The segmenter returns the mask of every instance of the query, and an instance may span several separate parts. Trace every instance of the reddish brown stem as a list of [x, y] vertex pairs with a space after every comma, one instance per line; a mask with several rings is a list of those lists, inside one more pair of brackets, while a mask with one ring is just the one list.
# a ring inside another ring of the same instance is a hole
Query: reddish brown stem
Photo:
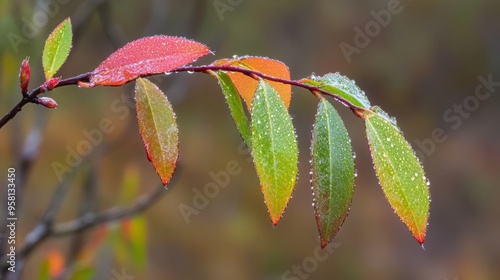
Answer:
[[[254, 70], [231, 66], [223, 65], [205, 65], [201, 66], [188, 66], [177, 68], [171, 72], [199, 72], [208, 74], [212, 71], [217, 71], [238, 72], [253, 78], [258, 78], [290, 85], [306, 89], [315, 95], [318, 93], [332, 97], [343, 104], [348, 107], [359, 117], [365, 109], [354, 105], [347, 100], [339, 96], [326, 91], [314, 86], [308, 85], [300, 81], [294, 80], [289, 80], [267, 75]], [[20, 100], [0, 121], [0, 128], [1, 128], [21, 111], [24, 106], [29, 103], [36, 103], [36, 97], [40, 94], [46, 92], [45, 84], [34, 89]], [[74, 77], [61, 80], [59, 82], [54, 88], [70, 85], [77, 85], [88, 84], [92, 73], [88, 72]], [[142, 75], [144, 77], [158, 75], [158, 73]]]
[[323, 90], [317, 87], [305, 84], [303, 82], [295, 80], [289, 80], [267, 75], [260, 72], [254, 70], [231, 66], [223, 65], [205, 65], [201, 66], [187, 66], [178, 68], [171, 72], [199, 72], [206, 73], [209, 71], [217, 71], [238, 72], [246, 75], [253, 78], [258, 77], [266, 80], [278, 82], [306, 89], [312, 93], [317, 92], [332, 97], [343, 104], [348, 107], [358, 116], [359, 116], [357, 112], [366, 110], [354, 105], [345, 99], [339, 96]]
[[[16, 116], [22, 109], [26, 104], [36, 102], [36, 98], [39, 94], [47, 92], [44, 84], [32, 90], [31, 92], [24, 96], [0, 121], [0, 129], [8, 122]], [[79, 82], [88, 82], [91, 73], [86, 73], [71, 78], [60, 80], [58, 84], [54, 88], [70, 85], [75, 85]]]

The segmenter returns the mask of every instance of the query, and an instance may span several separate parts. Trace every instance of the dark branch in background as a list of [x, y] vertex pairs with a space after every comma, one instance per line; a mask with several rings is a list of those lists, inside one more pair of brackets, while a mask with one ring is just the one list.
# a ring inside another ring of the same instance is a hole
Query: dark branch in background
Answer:
[[77, 45], [77, 41], [82, 37], [81, 34], [86, 26], [90, 23], [90, 18], [94, 13], [100, 9], [102, 5], [110, 0], [90, 0], [82, 3], [78, 9], [72, 17], [73, 34], [74, 39], [73, 45]]
[[[79, 212], [78, 216], [80, 217], [92, 212], [95, 211], [97, 205], [96, 190], [98, 185], [97, 180], [96, 168], [95, 164], [91, 164], [91, 168], [86, 177], [83, 186], [81, 198], [79, 201], [81, 205], [80, 206]], [[84, 232], [78, 232], [73, 235], [70, 242], [68, 251], [66, 255], [66, 263], [73, 264], [84, 247]], [[64, 274], [71, 273], [66, 267]], [[71, 275], [67, 275], [66, 277], [60, 277], [61, 279], [65, 279]]]
[[111, 2], [105, 2], [101, 7], [98, 12], [99, 18], [104, 32], [106, 37], [111, 44], [115, 49], [119, 48], [125, 44], [126, 40], [124, 35], [122, 31], [114, 22], [112, 17], [111, 8]]
[[[62, 236], [85, 230], [106, 223], [124, 218], [133, 216], [143, 212], [154, 204], [163, 195], [166, 190], [163, 185], [159, 185], [153, 192], [138, 199], [133, 206], [124, 208], [122, 207], [114, 208], [102, 213], [97, 214], [93, 213], [89, 213], [75, 220], [69, 222], [58, 224], [53, 227], [52, 234], [54, 236]], [[175, 171], [176, 175], [179, 171]]]
[[[117, 207], [101, 213], [88, 213], [72, 221], [59, 224], [53, 224], [58, 211], [71, 184], [69, 180], [59, 185], [53, 196], [49, 208], [37, 226], [27, 235], [24, 243], [17, 252], [17, 262], [18, 266], [22, 266], [22, 264], [25, 260], [26, 256], [48, 238], [54, 236], [62, 236], [82, 231], [106, 223], [139, 214], [146, 210], [162, 197], [166, 190], [164, 186], [160, 184], [151, 193], [141, 196], [131, 207]], [[0, 263], [0, 279], [7, 273], [9, 265], [5, 256]], [[175, 173], [176, 175], [172, 179], [177, 178], [180, 171], [181, 173], [180, 165]], [[169, 185], [175, 182], [171, 181]]]
[[[52, 226], [58, 211], [68, 191], [76, 176], [74, 173], [69, 179], [60, 183], [53, 194], [47, 210], [33, 230], [26, 235], [22, 249], [18, 250], [17, 255], [17, 263], [16, 273], [18, 277], [20, 276], [24, 262], [24, 258], [37, 246], [50, 235], [50, 229]], [[0, 274], [0, 280], [4, 276], [7, 271], [8, 265], [5, 258], [2, 258]]]

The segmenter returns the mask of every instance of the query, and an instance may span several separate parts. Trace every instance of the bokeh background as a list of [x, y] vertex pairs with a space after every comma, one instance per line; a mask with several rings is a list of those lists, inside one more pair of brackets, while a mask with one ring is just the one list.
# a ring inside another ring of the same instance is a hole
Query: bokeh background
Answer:
[[[50, 238], [29, 256], [22, 279], [37, 279], [48, 263], [71, 263], [70, 256], [93, 268], [95, 279], [119, 279], [115, 272], [128, 274], [141, 279], [497, 279], [500, 275], [500, 86], [495, 87], [487, 99], [474, 104], [473, 99], [480, 76], [500, 82], [500, 2], [491, 0], [467, 1], [400, 1], [401, 13], [392, 14], [390, 22], [372, 37], [369, 43], [347, 59], [339, 46], [343, 43], [354, 45], [355, 27], [362, 29], [374, 19], [371, 11], [387, 10], [396, 1], [326, 1], [233, 1], [88, 0], [2, 1], [0, 5], [0, 111], [3, 116], [19, 99], [18, 70], [22, 59], [29, 55], [32, 69], [31, 88], [42, 83], [41, 54], [45, 38], [57, 24], [67, 17], [71, 17], [75, 34], [72, 53], [58, 75], [68, 77], [92, 70], [108, 55], [127, 42], [147, 35], [160, 34], [184, 36], [207, 44], [215, 53], [195, 63], [201, 64], [236, 55], [259, 55], [281, 60], [289, 66], [294, 79], [337, 71], [355, 80], [372, 101], [396, 117], [408, 140], [419, 153], [429, 179], [432, 202], [425, 250], [415, 241], [387, 203], [375, 176], [364, 134], [364, 124], [346, 108], [335, 102], [349, 130], [355, 152], [358, 175], [350, 214], [334, 241], [334, 250], [317, 253], [318, 243], [308, 173], [308, 150], [316, 100], [306, 91], [295, 88], [290, 111], [297, 130], [300, 153], [300, 175], [293, 197], [281, 222], [274, 229], [265, 208], [257, 177], [248, 155], [240, 147], [241, 142], [216, 81], [207, 75], [186, 73], [161, 77], [155, 80], [173, 103], [180, 130], [180, 158], [182, 170], [166, 194], [135, 223], [145, 259], [133, 261], [134, 249], [113, 246], [112, 237], [99, 241], [103, 228], [93, 229], [74, 237]], [[19, 166], [23, 153], [30, 154], [30, 148], [36, 150], [29, 173], [22, 182], [22, 206], [19, 210], [17, 236], [19, 243], [40, 219], [59, 180], [53, 168], [53, 162], [64, 163], [69, 150], [86, 140], [84, 132], [98, 129], [103, 118], [111, 120], [115, 128], [98, 143], [79, 165], [63, 175], [63, 179], [73, 184], [57, 218], [58, 223], [75, 219], [84, 204], [99, 212], [117, 205], [130, 205], [135, 197], [152, 191], [160, 182], [146, 157], [138, 132], [134, 111], [125, 106], [133, 91], [133, 83], [123, 87], [86, 89], [63, 87], [49, 93], [59, 104], [57, 111], [27, 105], [20, 114], [0, 131], [0, 168], [3, 183], [8, 166]], [[229, 162], [236, 162], [241, 169], [209, 204], [186, 222], [179, 209], [180, 204], [193, 205], [194, 189], [200, 190], [213, 180], [209, 173], [225, 171]], [[138, 187], [126, 194], [125, 174], [138, 174]], [[71, 246], [77, 241], [88, 251], [86, 257], [75, 257]], [[435, 129], [443, 130], [446, 140], [429, 144]], [[464, 114], [454, 112], [465, 102], [470, 102]], [[38, 130], [41, 140], [38, 147], [27, 142], [37, 137]], [[293, 273], [293, 267], [303, 267], [302, 274]], [[12, 42], [13, 34], [25, 39]], [[107, 227], [108, 235], [119, 223]], [[51, 3], [52, 9], [44, 9], [44, 3]], [[35, 31], [26, 26], [34, 23]], [[424, 149], [417, 143], [427, 143]]]

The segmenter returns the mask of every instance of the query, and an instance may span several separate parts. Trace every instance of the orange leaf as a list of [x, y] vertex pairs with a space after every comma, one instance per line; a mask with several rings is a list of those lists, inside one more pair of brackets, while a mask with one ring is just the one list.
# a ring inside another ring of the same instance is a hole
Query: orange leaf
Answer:
[[[245, 56], [243, 57], [232, 59], [224, 59], [214, 62], [214, 65], [221, 65], [238, 67], [257, 71], [270, 76], [283, 79], [290, 80], [290, 72], [287, 66], [282, 62], [264, 57]], [[227, 74], [233, 82], [239, 93], [246, 103], [249, 111], [251, 110], [252, 99], [258, 84], [257, 80], [241, 73], [235, 72], [227, 72]], [[278, 83], [280, 82], [267, 81], [278, 93], [286, 108], [289, 108], [291, 97], [291, 86], [288, 84]]]
[[52, 278], [54, 278], [59, 277], [62, 273], [64, 269], [65, 265], [65, 260], [61, 252], [57, 250], [52, 250], [48, 253], [49, 273]]

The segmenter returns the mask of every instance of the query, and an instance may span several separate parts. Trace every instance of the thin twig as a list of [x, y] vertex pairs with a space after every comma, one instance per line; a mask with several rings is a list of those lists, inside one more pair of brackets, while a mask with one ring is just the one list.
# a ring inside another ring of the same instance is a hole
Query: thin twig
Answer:
[[88, 213], [81, 217], [72, 221], [55, 225], [52, 230], [52, 236], [63, 236], [88, 229], [93, 227], [113, 221], [139, 214], [154, 204], [162, 195], [166, 190], [163, 185], [159, 185], [153, 192], [138, 199], [134, 205], [130, 207], [120, 207], [114, 208], [102, 213], [97, 214], [93, 213]]
[[[40, 94], [46, 92], [42, 90], [44, 86], [42, 85], [32, 90], [27, 96], [22, 98], [0, 121], [0, 129], [2, 127], [19, 113], [26, 104], [34, 102], [35, 98]], [[91, 73], [85, 73], [77, 76], [62, 80], [57, 84], [54, 88], [70, 85], [75, 85], [79, 82], [88, 82]]]
[[[69, 222], [53, 225], [53, 216], [58, 211], [55, 211], [63, 200], [58, 198], [50, 204], [51, 207], [41, 221], [27, 236], [24, 243], [17, 254], [17, 260], [22, 261], [28, 254], [45, 240], [52, 236], [57, 237], [75, 233], [109, 222], [139, 214], [146, 210], [159, 200], [166, 191], [166, 189], [161, 183], [154, 191], [141, 197], [131, 206], [126, 208], [118, 207], [98, 214], [92, 213], [88, 213], [81, 217]], [[0, 264], [0, 280], [7, 273], [9, 265], [5, 256]], [[60, 188], [58, 194], [53, 197], [59, 197], [61, 192], [65, 191], [65, 188]]]

